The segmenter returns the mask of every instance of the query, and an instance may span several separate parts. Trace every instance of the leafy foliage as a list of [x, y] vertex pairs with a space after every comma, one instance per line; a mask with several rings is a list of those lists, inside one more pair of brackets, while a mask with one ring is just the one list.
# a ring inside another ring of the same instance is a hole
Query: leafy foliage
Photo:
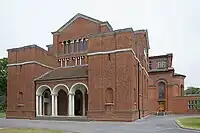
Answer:
[[189, 87], [185, 90], [185, 94], [188, 95], [194, 95], [197, 94], [195, 95], [199, 94], [200, 96], [200, 88], [196, 87], [191, 87], [193, 86]]
[[6, 108], [6, 98], [7, 82], [7, 73], [8, 75], [7, 66], [8, 62], [7, 58], [4, 58], [0, 59], [0, 112], [5, 112]]

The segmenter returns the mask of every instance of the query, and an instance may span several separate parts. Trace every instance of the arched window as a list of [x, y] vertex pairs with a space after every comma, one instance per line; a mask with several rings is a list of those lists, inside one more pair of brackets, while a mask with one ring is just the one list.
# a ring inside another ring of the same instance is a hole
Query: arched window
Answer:
[[84, 37], [83, 42], [83, 51], [86, 51], [87, 47], [87, 41]]
[[106, 103], [113, 103], [113, 89], [111, 88], [107, 88], [105, 92], [106, 99], [105, 97]]
[[164, 99], [165, 97], [165, 83], [161, 82], [159, 82], [158, 85], [159, 95], [159, 99]]
[[23, 103], [23, 92], [19, 92], [18, 95], [18, 103], [21, 103], [19, 104]]

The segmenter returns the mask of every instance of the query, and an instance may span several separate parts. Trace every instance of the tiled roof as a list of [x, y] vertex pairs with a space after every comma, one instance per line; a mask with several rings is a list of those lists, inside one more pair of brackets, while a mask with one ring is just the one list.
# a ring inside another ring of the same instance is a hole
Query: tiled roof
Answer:
[[37, 81], [51, 80], [60, 79], [68, 79], [73, 78], [88, 77], [88, 68], [85, 64], [84, 66], [67, 67], [63, 67], [57, 68], [51, 71], [46, 73], [40, 77], [34, 80]]

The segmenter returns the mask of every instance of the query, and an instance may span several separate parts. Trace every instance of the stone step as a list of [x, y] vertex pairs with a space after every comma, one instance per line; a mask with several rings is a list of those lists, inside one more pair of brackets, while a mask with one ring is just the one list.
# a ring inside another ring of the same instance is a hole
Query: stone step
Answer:
[[37, 120], [49, 120], [64, 121], [88, 121], [88, 120], [87, 116], [38, 116], [34, 119]]

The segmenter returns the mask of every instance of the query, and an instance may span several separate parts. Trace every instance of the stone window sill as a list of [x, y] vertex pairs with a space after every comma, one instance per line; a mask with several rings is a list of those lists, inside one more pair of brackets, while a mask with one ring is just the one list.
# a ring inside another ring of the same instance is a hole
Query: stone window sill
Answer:
[[105, 103], [105, 106], [114, 106], [114, 103]]

